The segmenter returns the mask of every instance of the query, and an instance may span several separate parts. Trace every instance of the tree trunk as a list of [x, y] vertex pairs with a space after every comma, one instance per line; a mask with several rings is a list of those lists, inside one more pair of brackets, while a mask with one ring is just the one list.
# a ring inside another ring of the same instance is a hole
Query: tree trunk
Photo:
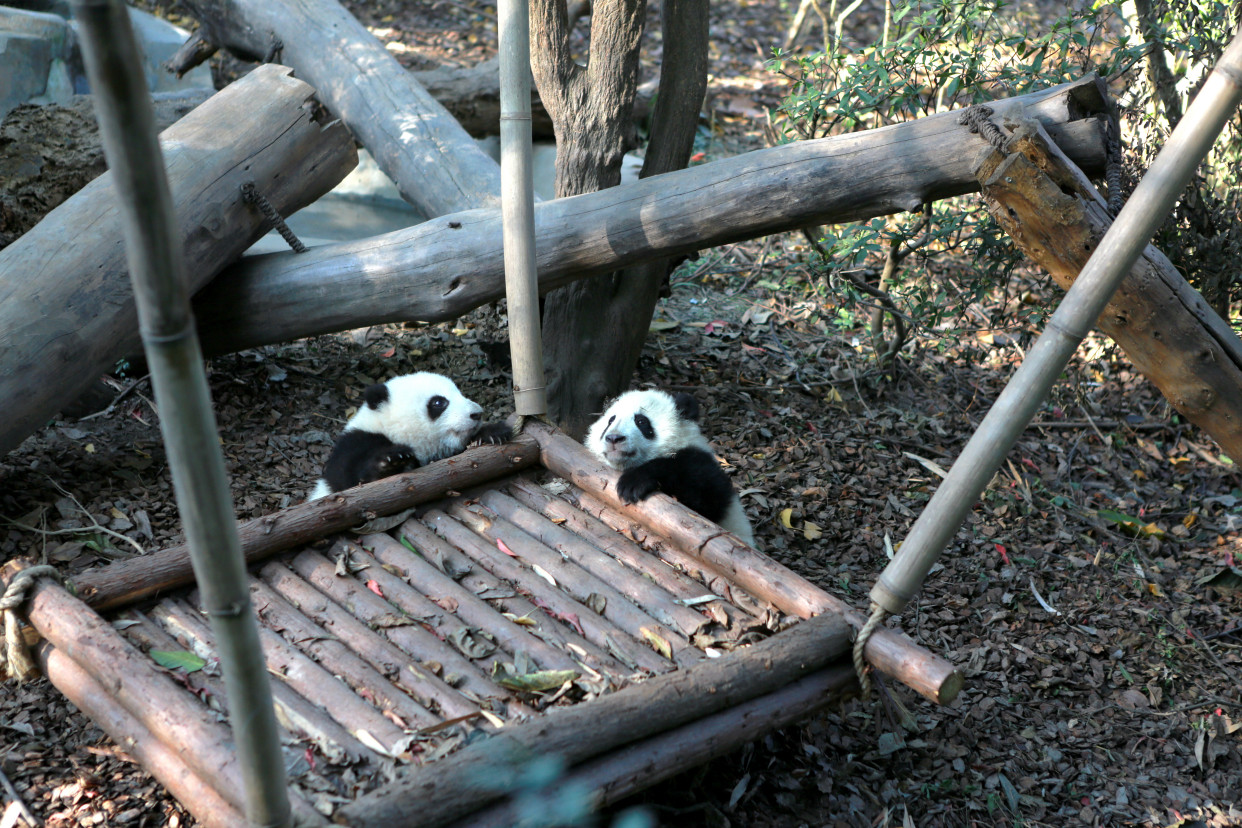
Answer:
[[[639, 46], [645, 13], [645, 0], [605, 0], [594, 5], [588, 65], [577, 65], [570, 52], [565, 0], [535, 0], [531, 3], [532, 67], [542, 100], [552, 118], [557, 139], [556, 194], [558, 198], [592, 192], [619, 185], [622, 156], [636, 141], [628, 117], [637, 84]], [[545, 297], [543, 331], [550, 418], [577, 436], [616, 382], [621, 365], [599, 357], [606, 353], [625, 362], [629, 355], [623, 343], [616, 347], [624, 323], [610, 312], [619, 289], [635, 290], [634, 301], [645, 305], [645, 285], [620, 285], [619, 274], [606, 274], [566, 287]]]
[[[63, 403], [75, 398], [120, 358], [140, 350], [135, 302], [128, 275], [119, 215], [111, 175], [105, 173], [45, 217], [37, 226], [0, 252], [0, 399], [5, 401], [6, 416], [0, 424], [0, 453], [7, 452], [51, 417]], [[191, 290], [202, 286], [265, 232], [267, 223], [258, 209], [244, 201], [241, 186], [251, 181], [282, 215], [294, 212], [333, 188], [357, 162], [351, 138], [339, 124], [324, 126], [316, 121], [311, 89], [283, 67], [269, 65], [221, 91], [161, 135], [169, 182], [182, 232]]]
[[429, 217], [499, 203], [499, 166], [481, 151], [462, 127], [347, 10], [334, 0], [187, 0], [187, 5], [206, 30], [209, 40], [251, 59], [261, 59], [273, 52], [317, 90], [323, 103], [344, 122], [397, 185], [404, 198]]
[[[769, 148], [570, 199], [554, 200], [536, 205], [537, 260], [542, 290], [557, 287], [586, 276], [708, 247], [799, 228], [808, 224], [853, 221], [920, 207], [924, 202], [978, 190], [971, 161], [991, 147], [957, 123], [957, 113], [947, 113], [884, 129]], [[319, 247], [303, 254], [279, 253], [250, 258], [230, 269], [195, 297], [195, 310], [206, 352], [219, 353], [384, 322], [412, 320], [443, 321], [503, 297], [500, 213], [497, 209], [467, 211], [376, 238]], [[1058, 143], [1089, 173], [1102, 174], [1105, 160], [1102, 123], [1089, 115], [1105, 109], [1095, 78], [991, 104], [999, 117], [1020, 112], [1045, 120]]]
[[[570, 434], [581, 436], [609, 399], [626, 388], [639, 358], [668, 265], [667, 259], [657, 259], [621, 271], [580, 281], [549, 296], [545, 309], [544, 348], [549, 372], [550, 416]], [[707, 84], [708, 0], [665, 0], [662, 9], [664, 60], [651, 133], [641, 178], [685, 168], [688, 161]], [[562, 141], [575, 142], [588, 139], [571, 125], [562, 131]], [[620, 113], [629, 111], [631, 100], [599, 101], [598, 106], [615, 105]], [[558, 159], [558, 195], [562, 171]], [[590, 160], [580, 155], [579, 164]]]

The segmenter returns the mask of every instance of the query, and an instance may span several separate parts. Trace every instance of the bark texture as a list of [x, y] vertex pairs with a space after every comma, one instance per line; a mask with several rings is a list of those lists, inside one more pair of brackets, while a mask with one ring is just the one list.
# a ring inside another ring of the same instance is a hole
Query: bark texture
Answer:
[[[39, 224], [0, 253], [0, 400], [5, 400], [6, 416], [0, 424], [0, 453], [6, 452], [53, 416], [61, 405], [74, 399], [121, 357], [140, 351], [136, 306], [128, 275], [119, 214], [111, 174], [103, 174], [47, 215]], [[357, 164], [351, 137], [339, 123], [323, 124], [316, 119], [313, 90], [280, 66], [259, 69], [209, 99], [162, 134], [161, 141], [169, 183], [177, 212], [192, 291], [206, 283], [266, 231], [261, 211], [244, 201], [241, 186], [251, 181], [281, 214], [291, 214], [330, 190]]]
[[[607, 400], [625, 389], [636, 366], [668, 266], [667, 259], [656, 259], [613, 273], [585, 279], [551, 294], [545, 306], [544, 351], [548, 374], [550, 417], [569, 433], [581, 437]], [[683, 169], [688, 162], [707, 84], [708, 0], [665, 0], [662, 9], [664, 61], [648, 147], [641, 178]], [[614, 102], [596, 100], [598, 107], [613, 106], [618, 113], [627, 113], [632, 104], [632, 92], [627, 88], [617, 91], [631, 98]], [[588, 125], [570, 123], [561, 137], [570, 144], [590, 139], [575, 132]], [[586, 164], [592, 159], [584, 154], [577, 157], [578, 164]], [[558, 194], [563, 177], [558, 159]], [[611, 157], [595, 159], [599, 164], [611, 164]], [[554, 120], [562, 113], [554, 108]], [[623, 124], [610, 122], [615, 129]]]

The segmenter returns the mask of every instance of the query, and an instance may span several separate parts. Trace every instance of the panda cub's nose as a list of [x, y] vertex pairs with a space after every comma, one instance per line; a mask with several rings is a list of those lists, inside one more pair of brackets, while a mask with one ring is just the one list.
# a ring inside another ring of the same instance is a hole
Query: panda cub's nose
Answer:
[[472, 420], [477, 421], [481, 421], [482, 412], [475, 412], [470, 415]]
[[606, 435], [605, 440], [610, 447], [624, 442], [627, 438], [623, 435], [614, 433]]

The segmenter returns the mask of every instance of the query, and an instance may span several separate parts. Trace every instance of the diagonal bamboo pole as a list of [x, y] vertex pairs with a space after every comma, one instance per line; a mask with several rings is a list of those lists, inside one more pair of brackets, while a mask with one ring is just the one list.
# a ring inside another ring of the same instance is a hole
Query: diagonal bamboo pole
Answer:
[[1041, 337], [1018, 369], [921, 514], [894, 560], [887, 566], [870, 593], [875, 608], [856, 645], [865, 646], [867, 628], [878, 626], [886, 614], [900, 613], [920, 588], [929, 570], [959, 528], [966, 515], [1080, 343], [1093, 326], [1123, 277], [1127, 274], [1184, 189], [1191, 176], [1242, 99], [1242, 35], [1236, 35], [1206, 83], [1062, 301]]
[[501, 114], [501, 184], [505, 278], [516, 413], [520, 416], [542, 416], [548, 412], [543, 364], [538, 285], [534, 237], [534, 207], [532, 179], [529, 0], [501, 0], [498, 4]]
[[84, 53], [109, 165], [114, 173], [143, 345], [149, 362], [178, 503], [203, 600], [218, 641], [245, 792], [248, 822], [264, 828], [291, 825], [291, 813], [275, 716], [247, 582], [217, 430], [190, 306], [183, 256], [151, 106], [126, 8], [120, 0], [74, 0], [74, 14], [82, 24]]

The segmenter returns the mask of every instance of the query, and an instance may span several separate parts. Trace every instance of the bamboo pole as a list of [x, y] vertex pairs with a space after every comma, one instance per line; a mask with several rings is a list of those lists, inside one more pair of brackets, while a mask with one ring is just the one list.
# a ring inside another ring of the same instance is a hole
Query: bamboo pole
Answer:
[[529, 0], [500, 0], [497, 10], [499, 22], [501, 177], [502, 215], [505, 279], [511, 355], [513, 368], [515, 412], [521, 416], [541, 416], [547, 413], [547, 406], [540, 324], [539, 293], [535, 253], [531, 114]]
[[971, 508], [1073, 354], [1176, 201], [1242, 98], [1242, 36], [1240, 32], [1226, 49], [1216, 67], [1062, 301], [1040, 337], [980, 425], [921, 514], [897, 554], [883, 572], [869, 595], [879, 611], [899, 614], [918, 591], [930, 569], [959, 528]]
[[144, 349], [149, 363], [178, 504], [204, 602], [220, 643], [220, 657], [233, 715], [231, 720], [244, 789], [248, 822], [266, 828], [293, 824], [277, 725], [255, 620], [250, 608], [244, 563], [235, 526], [230, 492], [190, 303], [180, 239], [138, 49], [124, 4], [117, 0], [73, 0], [74, 13], [82, 28], [83, 50], [107, 158], [114, 173]]

